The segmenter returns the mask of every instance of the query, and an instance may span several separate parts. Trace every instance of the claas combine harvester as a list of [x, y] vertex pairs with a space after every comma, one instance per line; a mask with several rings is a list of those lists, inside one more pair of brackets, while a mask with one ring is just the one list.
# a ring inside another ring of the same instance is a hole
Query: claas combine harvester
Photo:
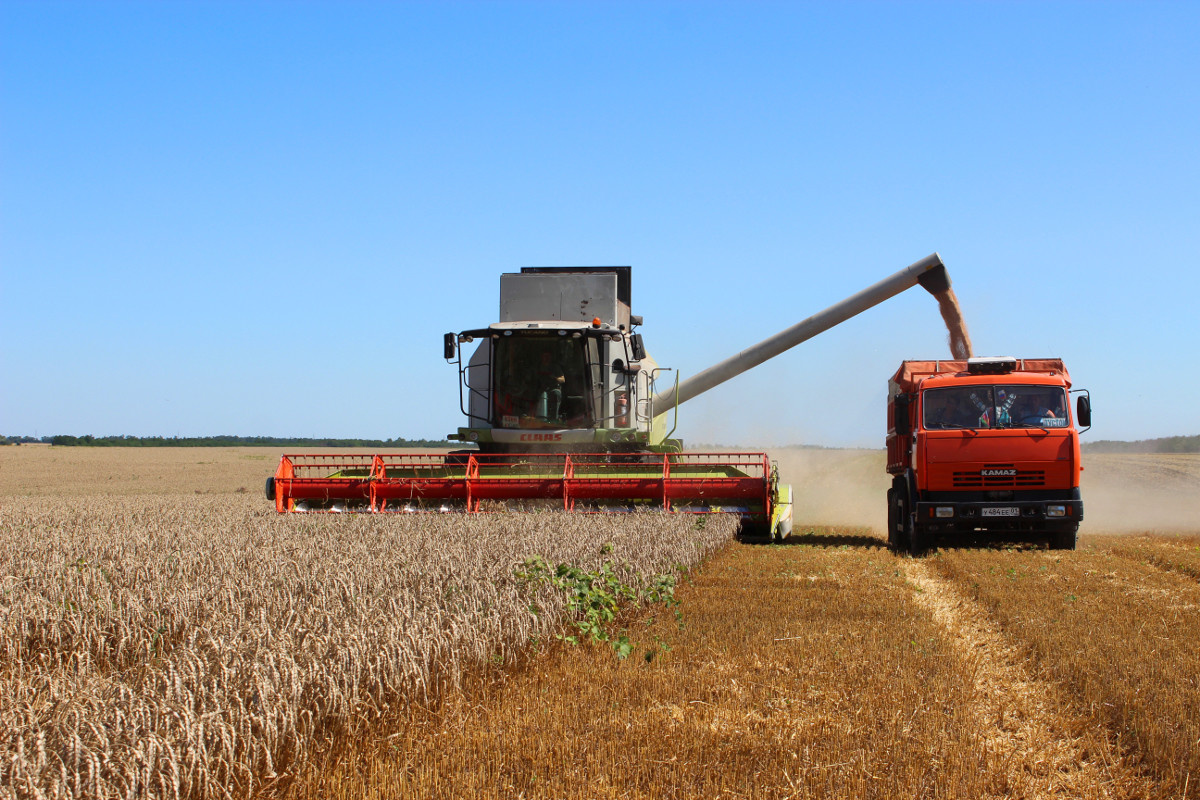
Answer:
[[[469, 422], [448, 438], [463, 443], [465, 449], [423, 454], [284, 455], [265, 492], [279, 512], [481, 512], [546, 506], [576, 511], [619, 512], [647, 509], [689, 514], [737, 513], [744, 537], [781, 538], [791, 533], [791, 486], [780, 483], [776, 466], [762, 452], [687, 452], [673, 434], [680, 404], [918, 283], [934, 294], [949, 289], [949, 278], [936, 252], [869, 288], [684, 381], [667, 381], [637, 332], [643, 318], [631, 314], [631, 269], [627, 267], [537, 267], [501, 275], [499, 321], [488, 326], [444, 335], [444, 355], [459, 371], [460, 407]], [[477, 344], [464, 361], [464, 345]]]

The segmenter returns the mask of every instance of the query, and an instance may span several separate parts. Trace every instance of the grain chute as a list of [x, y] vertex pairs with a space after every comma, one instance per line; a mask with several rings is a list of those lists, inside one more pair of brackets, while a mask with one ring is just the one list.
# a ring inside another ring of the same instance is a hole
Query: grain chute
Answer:
[[[648, 509], [691, 514], [734, 513], [741, 517], [744, 535], [777, 538], [791, 531], [791, 488], [779, 481], [777, 469], [764, 453], [686, 451], [673, 434], [679, 404], [918, 283], [934, 294], [948, 290], [949, 279], [936, 253], [867, 289], [686, 380], [664, 386], [663, 370], [647, 351], [638, 332], [643, 318], [631, 314], [631, 269], [627, 267], [532, 267], [501, 276], [499, 321], [486, 327], [445, 334], [444, 357], [460, 371], [460, 407], [469, 423], [447, 438], [467, 445], [461, 450], [438, 454], [284, 455], [266, 490], [278, 511], [408, 513], [461, 511], [475, 513], [547, 506], [574, 511], [621, 512]], [[475, 351], [464, 361], [464, 346], [476, 343]]]

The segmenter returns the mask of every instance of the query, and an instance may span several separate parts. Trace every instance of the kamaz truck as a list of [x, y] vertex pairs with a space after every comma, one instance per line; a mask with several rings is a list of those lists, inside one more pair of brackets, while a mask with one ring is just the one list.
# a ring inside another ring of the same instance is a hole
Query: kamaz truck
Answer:
[[[1080, 433], [1091, 426], [1091, 400], [1086, 390], [1072, 390], [1070, 378], [1061, 359], [1022, 359], [1007, 357], [941, 361], [904, 361], [889, 382], [887, 413], [887, 471], [894, 477], [888, 493], [888, 546], [919, 556], [939, 541], [962, 541], [986, 538], [1045, 540], [1052, 549], [1073, 549], [1084, 510], [1080, 492]], [[1077, 394], [1073, 416], [1069, 398]]]

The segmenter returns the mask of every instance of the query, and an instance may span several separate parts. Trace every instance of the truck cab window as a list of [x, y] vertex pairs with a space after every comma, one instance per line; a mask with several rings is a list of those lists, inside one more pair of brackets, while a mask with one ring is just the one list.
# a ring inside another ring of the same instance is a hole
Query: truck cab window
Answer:
[[1008, 424], [1018, 427], [1067, 427], [1068, 423], [1066, 393], [1062, 388], [1045, 386], [1006, 386], [1012, 399], [1012, 404]]
[[925, 392], [923, 398], [923, 424], [926, 429], [936, 430], [941, 429], [987, 428], [992, 427], [994, 400], [991, 386], [969, 386], [963, 387], [930, 390]]
[[974, 429], [1024, 427], [1064, 427], [1068, 425], [1065, 391], [1060, 387], [1025, 385], [983, 385], [941, 389], [933, 389], [924, 393], [923, 426], [929, 430], [969, 428]]

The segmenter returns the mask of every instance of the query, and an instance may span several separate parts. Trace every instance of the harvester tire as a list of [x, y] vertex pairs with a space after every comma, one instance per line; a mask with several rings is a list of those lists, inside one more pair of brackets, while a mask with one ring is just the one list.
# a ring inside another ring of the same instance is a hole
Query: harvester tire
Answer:
[[738, 534], [738, 540], [743, 543], [752, 544], [762, 544], [771, 543], [774, 538], [768, 524], [756, 523], [743, 523], [740, 528]]
[[266, 499], [270, 501], [274, 501], [276, 497], [275, 478], [272, 476], [266, 479], [265, 490]]

